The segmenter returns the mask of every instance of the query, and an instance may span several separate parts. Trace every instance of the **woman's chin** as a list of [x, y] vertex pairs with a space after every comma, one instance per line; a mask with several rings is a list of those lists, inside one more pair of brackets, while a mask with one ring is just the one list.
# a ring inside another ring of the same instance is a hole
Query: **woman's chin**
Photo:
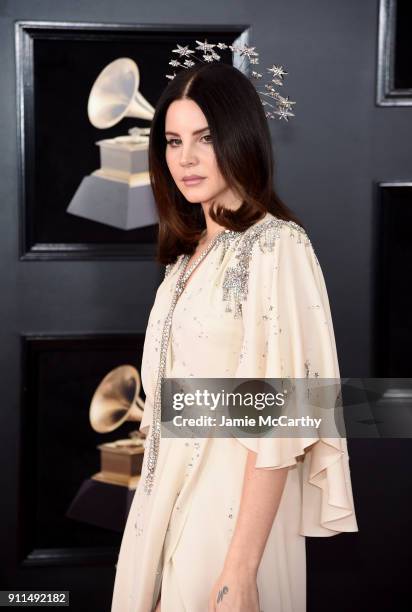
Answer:
[[210, 199], [210, 196], [204, 192], [200, 191], [202, 190], [197, 190], [197, 192], [194, 188], [193, 190], [188, 189], [184, 191], [186, 192], [182, 192], [186, 200], [191, 203], [197, 203], [207, 201]]

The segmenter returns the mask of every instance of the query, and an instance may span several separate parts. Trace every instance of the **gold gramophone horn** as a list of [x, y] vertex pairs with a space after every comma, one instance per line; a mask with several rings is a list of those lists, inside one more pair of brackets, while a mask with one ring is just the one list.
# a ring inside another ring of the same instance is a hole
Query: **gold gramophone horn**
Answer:
[[144, 402], [140, 396], [141, 380], [138, 371], [132, 365], [124, 365], [116, 368], [107, 374], [96, 390], [93, 396], [90, 407], [89, 416], [91, 425], [96, 432], [103, 433], [112, 431], [119, 427], [124, 421], [141, 421], [143, 416]]

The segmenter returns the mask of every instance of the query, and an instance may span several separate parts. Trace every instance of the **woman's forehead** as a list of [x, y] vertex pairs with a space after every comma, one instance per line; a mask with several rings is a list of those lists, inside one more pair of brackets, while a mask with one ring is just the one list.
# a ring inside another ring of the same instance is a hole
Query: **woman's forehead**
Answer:
[[208, 123], [203, 112], [196, 102], [190, 99], [180, 99], [172, 102], [168, 108], [166, 115], [165, 125], [166, 129], [170, 128], [172, 131], [174, 128], [186, 131], [199, 130], [206, 127]]

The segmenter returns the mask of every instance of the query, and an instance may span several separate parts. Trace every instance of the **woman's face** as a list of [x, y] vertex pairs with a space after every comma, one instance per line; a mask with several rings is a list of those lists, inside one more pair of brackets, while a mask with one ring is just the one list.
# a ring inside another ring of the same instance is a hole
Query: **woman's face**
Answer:
[[[200, 108], [193, 100], [187, 99], [172, 101], [167, 111], [165, 121], [166, 153], [166, 161], [171, 174], [177, 186], [188, 202], [208, 204], [218, 196], [223, 200], [229, 191], [226, 183], [218, 168], [211, 136], [206, 117]], [[183, 179], [190, 176], [202, 177], [191, 182]]]

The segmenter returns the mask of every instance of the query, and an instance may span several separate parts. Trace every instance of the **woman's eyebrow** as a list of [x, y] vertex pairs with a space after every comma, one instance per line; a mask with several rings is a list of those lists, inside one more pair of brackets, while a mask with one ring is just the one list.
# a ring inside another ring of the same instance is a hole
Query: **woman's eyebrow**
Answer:
[[[197, 130], [193, 132], [193, 135], [196, 135], [203, 132], [210, 129], [209, 128], [208, 126], [201, 129]], [[171, 131], [167, 131], [166, 130], [165, 135], [170, 135], [179, 136], [179, 134]]]

